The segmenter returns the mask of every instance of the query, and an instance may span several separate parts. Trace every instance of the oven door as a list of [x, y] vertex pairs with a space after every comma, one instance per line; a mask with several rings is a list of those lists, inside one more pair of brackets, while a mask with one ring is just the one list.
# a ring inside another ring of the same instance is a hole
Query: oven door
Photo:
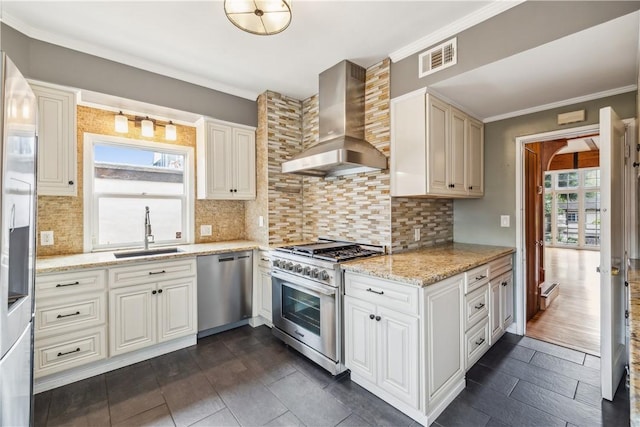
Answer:
[[272, 271], [273, 325], [284, 332], [333, 360], [337, 362], [336, 339], [336, 305], [337, 289], [307, 280], [279, 271]]

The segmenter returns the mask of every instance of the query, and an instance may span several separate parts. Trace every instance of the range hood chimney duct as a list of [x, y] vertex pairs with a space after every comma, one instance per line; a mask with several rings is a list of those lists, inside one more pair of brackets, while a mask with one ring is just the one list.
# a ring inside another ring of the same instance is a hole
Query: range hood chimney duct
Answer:
[[282, 163], [282, 172], [313, 176], [335, 176], [386, 169], [387, 165], [387, 157], [364, 139], [365, 81], [366, 69], [345, 60], [319, 74], [319, 143], [288, 160]]

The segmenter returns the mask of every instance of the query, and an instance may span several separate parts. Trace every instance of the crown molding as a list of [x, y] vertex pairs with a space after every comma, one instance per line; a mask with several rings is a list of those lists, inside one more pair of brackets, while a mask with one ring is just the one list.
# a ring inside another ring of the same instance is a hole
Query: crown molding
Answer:
[[499, 115], [488, 117], [482, 120], [484, 123], [488, 123], [511, 118], [562, 107], [603, 98], [629, 92], [638, 90], [638, 85], [629, 85], [626, 86], [573, 98], [568, 99], [552, 103], [537, 106]]
[[250, 100], [255, 102], [259, 93], [235, 87], [210, 79], [170, 67], [143, 60], [138, 57], [102, 47], [76, 39], [70, 38], [35, 28], [3, 11], [0, 21], [33, 39], [56, 45], [115, 62], [172, 78]]
[[391, 53], [389, 56], [394, 63], [406, 58], [422, 50], [434, 45], [467, 29], [493, 17], [522, 3], [527, 0], [496, 0], [482, 8], [475, 11], [410, 44]]

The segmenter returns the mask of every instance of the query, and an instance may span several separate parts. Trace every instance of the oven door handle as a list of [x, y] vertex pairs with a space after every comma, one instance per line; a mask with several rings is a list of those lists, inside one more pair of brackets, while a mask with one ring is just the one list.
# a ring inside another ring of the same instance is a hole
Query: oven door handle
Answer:
[[327, 296], [332, 296], [336, 294], [337, 290], [336, 288], [319, 285], [308, 283], [303, 284], [293, 282], [289, 277], [277, 271], [273, 271], [272, 276], [285, 281], [286, 285], [290, 287], [298, 290], [302, 292], [307, 292], [311, 291]]

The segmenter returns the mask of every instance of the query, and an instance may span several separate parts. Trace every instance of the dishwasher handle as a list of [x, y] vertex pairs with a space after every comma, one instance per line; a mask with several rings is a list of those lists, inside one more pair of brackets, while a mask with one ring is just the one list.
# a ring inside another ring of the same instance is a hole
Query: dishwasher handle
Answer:
[[233, 257], [226, 257], [224, 258], [219, 258], [218, 261], [219, 262], [221, 263], [222, 262], [234, 261], [236, 259]]

